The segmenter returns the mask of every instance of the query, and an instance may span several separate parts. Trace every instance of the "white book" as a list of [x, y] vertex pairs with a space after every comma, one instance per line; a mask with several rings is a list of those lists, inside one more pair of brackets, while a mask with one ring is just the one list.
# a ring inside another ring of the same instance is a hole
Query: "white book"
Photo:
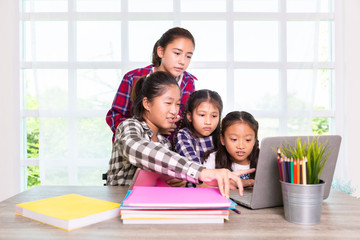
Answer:
[[182, 218], [184, 219], [125, 219], [123, 220], [123, 224], [223, 224], [225, 219], [221, 218], [200, 218], [188, 219]]

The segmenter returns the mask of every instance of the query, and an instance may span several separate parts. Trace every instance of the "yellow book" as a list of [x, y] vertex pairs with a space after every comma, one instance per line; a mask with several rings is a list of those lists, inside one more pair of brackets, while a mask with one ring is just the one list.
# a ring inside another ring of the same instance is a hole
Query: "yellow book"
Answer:
[[76, 194], [70, 194], [66, 195], [17, 204], [16, 207], [16, 214], [65, 230], [69, 231], [75, 229], [102, 221], [119, 216], [119, 208], [120, 204], [103, 200], [97, 199]]

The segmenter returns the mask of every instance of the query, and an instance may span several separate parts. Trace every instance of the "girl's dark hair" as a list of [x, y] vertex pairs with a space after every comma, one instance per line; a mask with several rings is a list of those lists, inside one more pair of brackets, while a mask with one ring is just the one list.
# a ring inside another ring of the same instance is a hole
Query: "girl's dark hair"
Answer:
[[[258, 132], [259, 124], [251, 114], [245, 111], [235, 111], [228, 113], [222, 121], [221, 126], [221, 134], [223, 138], [225, 133], [226, 129], [235, 123], [246, 123], [254, 131], [255, 135], [255, 143], [252, 151], [249, 156], [250, 164], [250, 168], [254, 168], [256, 167], [259, 154], [259, 147]], [[220, 143], [217, 150], [215, 164], [215, 168], [226, 168], [231, 170], [232, 163], [231, 158], [225, 147]], [[250, 174], [250, 178], [255, 178], [255, 173]]]
[[193, 35], [187, 30], [183, 28], [179, 27], [174, 27], [165, 32], [161, 37], [155, 44], [153, 48], [152, 61], [152, 65], [153, 63], [154, 67], [159, 67], [161, 64], [161, 59], [158, 55], [157, 53], [157, 49], [160, 45], [164, 50], [166, 48], [168, 44], [174, 41], [175, 39], [180, 38], [186, 38], [192, 41], [195, 49], [195, 41]]
[[174, 77], [169, 73], [161, 71], [158, 71], [142, 77], [136, 81], [131, 94], [131, 99], [133, 103], [132, 108], [132, 116], [139, 120], [143, 120], [143, 113], [146, 111], [142, 103], [143, 98], [145, 97], [151, 102], [154, 98], [159, 96], [163, 94], [170, 85], [175, 85], [179, 87]]
[[183, 111], [182, 122], [179, 128], [183, 128], [185, 127], [189, 129], [192, 133], [195, 133], [195, 130], [192, 124], [187, 118], [187, 113], [193, 114], [195, 109], [202, 103], [205, 102], [209, 102], [213, 104], [218, 109], [219, 113], [219, 121], [216, 129], [209, 135], [212, 136], [214, 148], [215, 150], [218, 145], [219, 140], [220, 136], [220, 124], [221, 114], [223, 109], [223, 105], [221, 97], [216, 91], [214, 91], [206, 89], [201, 89], [203, 90], [198, 90], [190, 94], [186, 105], [184, 113]]

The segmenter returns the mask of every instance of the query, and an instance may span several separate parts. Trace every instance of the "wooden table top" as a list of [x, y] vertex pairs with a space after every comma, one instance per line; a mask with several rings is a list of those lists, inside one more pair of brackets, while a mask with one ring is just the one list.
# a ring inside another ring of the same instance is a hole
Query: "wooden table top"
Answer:
[[222, 224], [179, 224], [157, 225], [123, 225], [119, 217], [111, 219], [68, 232], [54, 227], [31, 220], [15, 214], [15, 205], [19, 203], [37, 200], [72, 193], [120, 203], [123, 199], [127, 191], [127, 187], [93, 186], [39, 186], [18, 194], [10, 198], [0, 202], [0, 239], [72, 239], [102, 239], [106, 240], [111, 239], [197, 239], [318, 239], [360, 239], [360, 200], [334, 189], [331, 190], [329, 198], [324, 201], [322, 207], [321, 223], [316, 225], [301, 225], [288, 222], [284, 218], [283, 207], [280, 207], [252, 210], [237, 205], [242, 214], [237, 214], [231, 211], [230, 220]]

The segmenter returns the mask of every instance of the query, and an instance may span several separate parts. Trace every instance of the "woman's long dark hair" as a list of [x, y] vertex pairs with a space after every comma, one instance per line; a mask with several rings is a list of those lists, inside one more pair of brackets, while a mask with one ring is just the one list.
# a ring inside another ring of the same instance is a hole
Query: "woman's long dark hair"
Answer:
[[194, 135], [195, 131], [195, 130], [192, 124], [187, 118], [187, 113], [193, 114], [195, 109], [203, 102], [207, 102], [211, 103], [218, 109], [219, 113], [219, 121], [216, 128], [210, 135], [211, 136], [212, 136], [214, 148], [215, 150], [218, 145], [218, 142], [220, 138], [220, 124], [221, 114], [223, 109], [223, 105], [221, 97], [216, 91], [214, 91], [206, 89], [201, 89], [203, 90], [198, 90], [190, 94], [184, 111], [179, 129], [187, 127]]
[[174, 27], [165, 32], [161, 37], [155, 44], [153, 48], [152, 61], [152, 65], [153, 63], [154, 67], [159, 67], [161, 64], [161, 59], [158, 55], [157, 53], [157, 49], [160, 45], [164, 50], [166, 48], [168, 44], [179, 38], [186, 38], [192, 41], [194, 47], [195, 49], [195, 41], [193, 35], [187, 30], [183, 28], [179, 27]]
[[137, 119], [143, 121], [143, 116], [145, 109], [142, 103], [143, 98], [146, 97], [150, 103], [154, 98], [163, 94], [167, 88], [171, 85], [175, 85], [179, 88], [177, 82], [173, 76], [169, 73], [161, 71], [157, 71], [148, 75], [149, 76], [144, 76], [140, 78], [136, 81], [131, 94], [131, 99], [133, 103], [132, 108], [132, 116]]
[[[256, 168], [259, 152], [258, 130], [259, 126], [258, 122], [255, 119], [250, 113], [243, 111], [235, 111], [228, 113], [222, 121], [221, 126], [221, 134], [223, 138], [225, 133], [226, 129], [235, 123], [246, 123], [254, 131], [255, 135], [255, 143], [252, 151], [249, 156], [250, 164], [250, 168]], [[231, 167], [233, 162], [232, 163], [231, 158], [225, 147], [220, 142], [216, 153], [215, 168], [226, 168], [232, 171]], [[251, 173], [249, 178], [254, 178], [256, 173]]]

